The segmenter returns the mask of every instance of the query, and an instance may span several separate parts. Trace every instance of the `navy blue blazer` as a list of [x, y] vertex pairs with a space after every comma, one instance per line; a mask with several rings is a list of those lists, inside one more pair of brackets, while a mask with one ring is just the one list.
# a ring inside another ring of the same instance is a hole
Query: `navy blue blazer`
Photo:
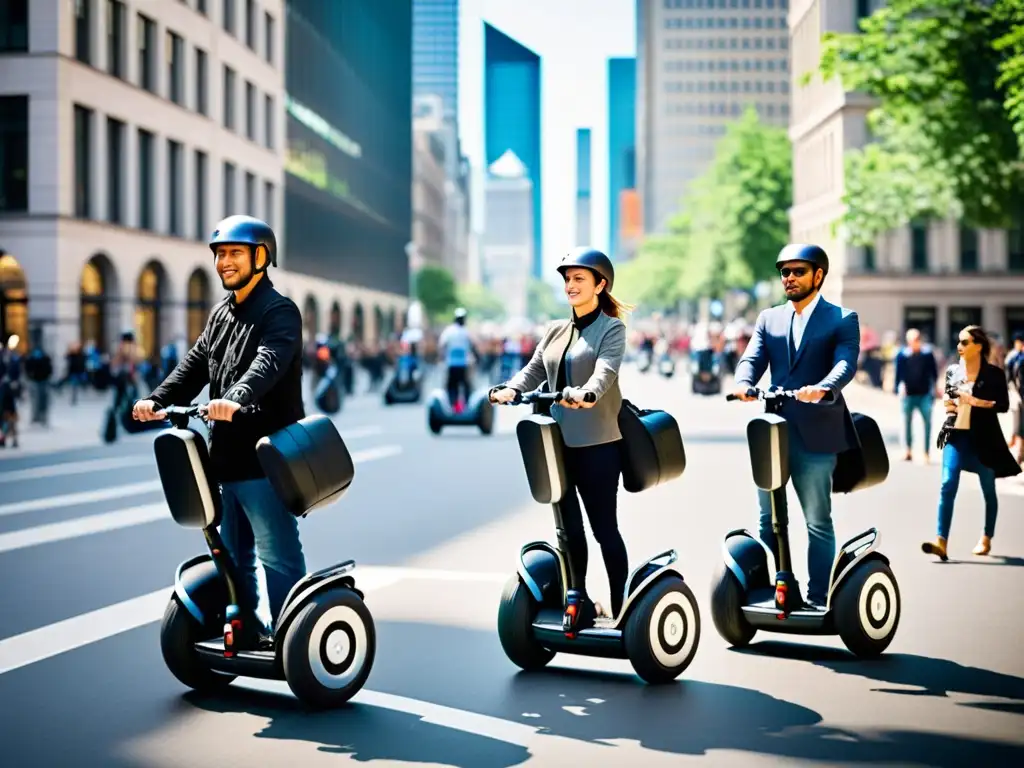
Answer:
[[738, 386], [755, 386], [770, 367], [771, 388], [797, 389], [804, 386], [819, 386], [831, 391], [820, 403], [783, 401], [778, 413], [785, 418], [806, 448], [811, 452], [837, 454], [857, 447], [858, 442], [851, 417], [841, 391], [855, 376], [860, 350], [859, 320], [855, 311], [829, 303], [821, 297], [807, 323], [795, 357], [791, 352], [791, 330], [795, 312], [790, 303], [764, 310], [758, 317], [753, 336], [735, 370], [735, 380]]

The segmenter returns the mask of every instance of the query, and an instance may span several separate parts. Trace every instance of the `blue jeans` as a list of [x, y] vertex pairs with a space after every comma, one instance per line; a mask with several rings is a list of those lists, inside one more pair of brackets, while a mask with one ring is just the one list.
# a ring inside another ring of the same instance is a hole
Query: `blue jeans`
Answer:
[[904, 419], [905, 447], [908, 452], [912, 449], [913, 440], [912, 436], [913, 416], [915, 412], [920, 413], [924, 424], [924, 450], [926, 454], [929, 452], [931, 432], [932, 412], [934, 400], [933, 395], [927, 394], [925, 395], [905, 395], [902, 399], [902, 404]]
[[255, 614], [259, 603], [257, 569], [257, 550], [265, 573], [271, 624], [276, 620], [290, 589], [306, 575], [306, 567], [298, 530], [297, 520], [279, 500], [268, 480], [255, 479], [221, 484], [222, 508], [221, 536], [238, 570], [241, 583], [237, 585], [243, 609]]
[[[789, 429], [789, 442], [790, 477], [803, 511], [808, 531], [809, 542], [808, 555], [808, 601], [820, 605], [825, 605], [836, 546], [831, 514], [832, 475], [836, 466], [836, 454], [812, 453], [804, 447], [793, 429]], [[760, 510], [759, 537], [777, 557], [777, 548], [772, 526], [771, 494], [758, 490]], [[780, 522], [788, 521], [788, 504], [784, 494], [776, 513]]]
[[938, 510], [937, 535], [948, 540], [955, 502], [962, 470], [978, 474], [985, 504], [985, 518], [984, 535], [990, 537], [994, 536], [998, 510], [998, 499], [996, 488], [994, 471], [981, 463], [967, 434], [957, 434], [955, 430], [943, 448], [942, 459], [942, 480]]

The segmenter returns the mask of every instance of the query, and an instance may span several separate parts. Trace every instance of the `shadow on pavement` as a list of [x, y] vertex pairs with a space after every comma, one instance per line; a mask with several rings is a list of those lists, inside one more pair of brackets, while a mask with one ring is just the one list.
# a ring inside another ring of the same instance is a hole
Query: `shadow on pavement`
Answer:
[[915, 690], [891, 688], [876, 688], [877, 692], [917, 696], [947, 697], [952, 693], [1007, 699], [1011, 701], [963, 704], [972, 707], [1017, 714], [1021, 714], [1024, 709], [1024, 678], [975, 667], [965, 666], [949, 660], [906, 654], [887, 654], [873, 660], [860, 660], [843, 650], [779, 641], [763, 641], [742, 649], [733, 649], [738, 653], [769, 656], [810, 662], [840, 674], [854, 675], [882, 683], [906, 686], [914, 686]]
[[1024, 567], [1024, 557], [1006, 556], [988, 556], [983, 559], [979, 558], [968, 560], [959, 560], [951, 559], [943, 563], [937, 560], [935, 562], [944, 565], [994, 566]]
[[182, 697], [189, 704], [204, 710], [219, 713], [241, 712], [269, 719], [269, 726], [253, 735], [258, 738], [317, 743], [319, 753], [348, 756], [359, 762], [379, 760], [442, 765], [460, 768], [506, 768], [523, 763], [530, 757], [525, 747], [428, 722], [415, 715], [354, 703], [335, 711], [311, 712], [290, 696], [248, 689], [231, 688], [216, 697], [189, 692]]

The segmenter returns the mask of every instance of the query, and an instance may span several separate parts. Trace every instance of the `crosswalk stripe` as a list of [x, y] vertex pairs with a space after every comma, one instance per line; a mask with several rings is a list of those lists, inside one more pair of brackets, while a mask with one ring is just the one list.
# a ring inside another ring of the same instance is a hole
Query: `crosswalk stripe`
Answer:
[[[148, 523], [164, 519], [170, 520], [166, 504], [161, 503], [132, 507], [55, 523], [42, 525], [0, 534], [0, 553], [26, 548]], [[357, 465], [397, 455], [403, 451], [400, 445], [386, 445], [351, 453], [352, 459]]]
[[161, 490], [162, 486], [160, 480], [157, 480], [86, 491], [64, 494], [5, 504], [0, 504], [0, 517], [42, 510], [71, 507], [83, 504], [112, 500]]
[[[169, 586], [149, 593], [0, 640], [0, 675], [160, 620], [174, 587]], [[508, 574], [463, 572], [382, 566], [357, 566], [353, 574], [359, 589], [365, 593], [376, 591], [408, 579], [460, 581], [465, 582], [486, 581], [497, 582], [506, 579]]]

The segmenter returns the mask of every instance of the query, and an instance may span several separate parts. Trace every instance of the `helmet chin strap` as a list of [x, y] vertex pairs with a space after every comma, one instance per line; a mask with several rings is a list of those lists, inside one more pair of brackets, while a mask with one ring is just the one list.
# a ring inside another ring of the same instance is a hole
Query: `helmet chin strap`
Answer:
[[252, 246], [250, 250], [251, 262], [251, 272], [250, 277], [243, 288], [248, 288], [257, 279], [258, 275], [266, 272], [269, 266], [269, 259], [265, 259], [264, 265], [260, 268], [257, 264], [257, 256], [258, 250], [261, 246]]

